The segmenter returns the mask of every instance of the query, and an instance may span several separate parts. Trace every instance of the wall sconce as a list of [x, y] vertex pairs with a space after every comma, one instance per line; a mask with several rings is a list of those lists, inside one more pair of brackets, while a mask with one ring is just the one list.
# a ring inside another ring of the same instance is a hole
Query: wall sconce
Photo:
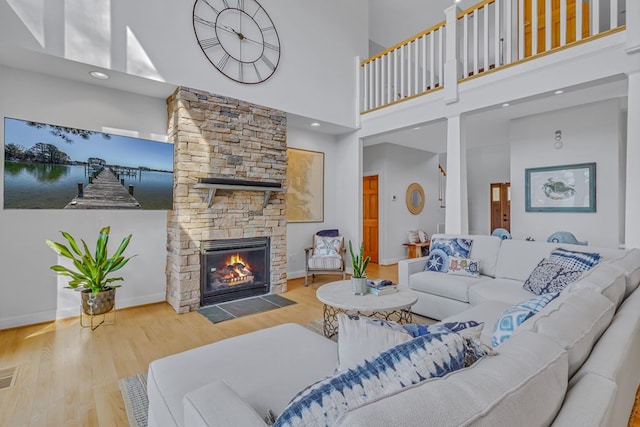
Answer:
[[561, 130], [556, 130], [555, 133], [555, 137], [554, 148], [557, 149], [563, 149], [562, 134]]

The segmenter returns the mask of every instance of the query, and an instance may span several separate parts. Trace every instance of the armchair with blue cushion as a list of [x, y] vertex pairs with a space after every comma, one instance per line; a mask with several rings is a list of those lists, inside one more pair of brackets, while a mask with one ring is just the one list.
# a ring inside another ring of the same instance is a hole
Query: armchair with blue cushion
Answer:
[[308, 278], [311, 274], [313, 283], [316, 274], [341, 274], [344, 281], [345, 277], [345, 258], [346, 250], [344, 244], [344, 237], [340, 234], [338, 230], [323, 230], [313, 235], [313, 246], [305, 248], [305, 280], [304, 287], [308, 286]]

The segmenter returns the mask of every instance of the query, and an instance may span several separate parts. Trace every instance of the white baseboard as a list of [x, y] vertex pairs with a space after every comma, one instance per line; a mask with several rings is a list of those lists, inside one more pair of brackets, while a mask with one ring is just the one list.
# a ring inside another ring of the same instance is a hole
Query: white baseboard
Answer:
[[[6, 329], [18, 327], [33, 324], [41, 323], [50, 321], [55, 320], [56, 316], [55, 310], [47, 310], [41, 312], [33, 313], [17, 316], [0, 319], [0, 329]], [[75, 316], [80, 315], [77, 310]]]
[[287, 279], [291, 279], [302, 278], [305, 276], [305, 270], [301, 271], [287, 272]]
[[[75, 309], [55, 310], [49, 310], [1, 319], [0, 320], [0, 330], [40, 323], [54, 321], [54, 320], [80, 316], [79, 307]], [[117, 299], [116, 309], [131, 307], [165, 301], [165, 293], [159, 293], [124, 299], [122, 300]]]

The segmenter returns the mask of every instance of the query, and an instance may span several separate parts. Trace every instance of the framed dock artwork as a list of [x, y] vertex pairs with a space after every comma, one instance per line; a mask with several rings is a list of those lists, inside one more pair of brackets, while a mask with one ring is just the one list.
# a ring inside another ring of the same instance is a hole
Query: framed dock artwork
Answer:
[[287, 148], [287, 155], [288, 159], [287, 172], [286, 215], [287, 221], [292, 223], [309, 222], [322, 222], [324, 211], [323, 205], [324, 197], [324, 153], [299, 149]]
[[171, 210], [173, 201], [173, 144], [120, 135], [10, 118], [4, 118], [4, 209], [126, 209]]

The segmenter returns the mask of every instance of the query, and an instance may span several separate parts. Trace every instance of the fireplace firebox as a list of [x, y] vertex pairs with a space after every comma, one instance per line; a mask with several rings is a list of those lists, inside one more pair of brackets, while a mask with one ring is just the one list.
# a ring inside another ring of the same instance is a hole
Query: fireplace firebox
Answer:
[[237, 299], [269, 293], [270, 277], [270, 237], [248, 238], [205, 241], [201, 243], [201, 277], [200, 281], [201, 295], [201, 306], [209, 305]]

